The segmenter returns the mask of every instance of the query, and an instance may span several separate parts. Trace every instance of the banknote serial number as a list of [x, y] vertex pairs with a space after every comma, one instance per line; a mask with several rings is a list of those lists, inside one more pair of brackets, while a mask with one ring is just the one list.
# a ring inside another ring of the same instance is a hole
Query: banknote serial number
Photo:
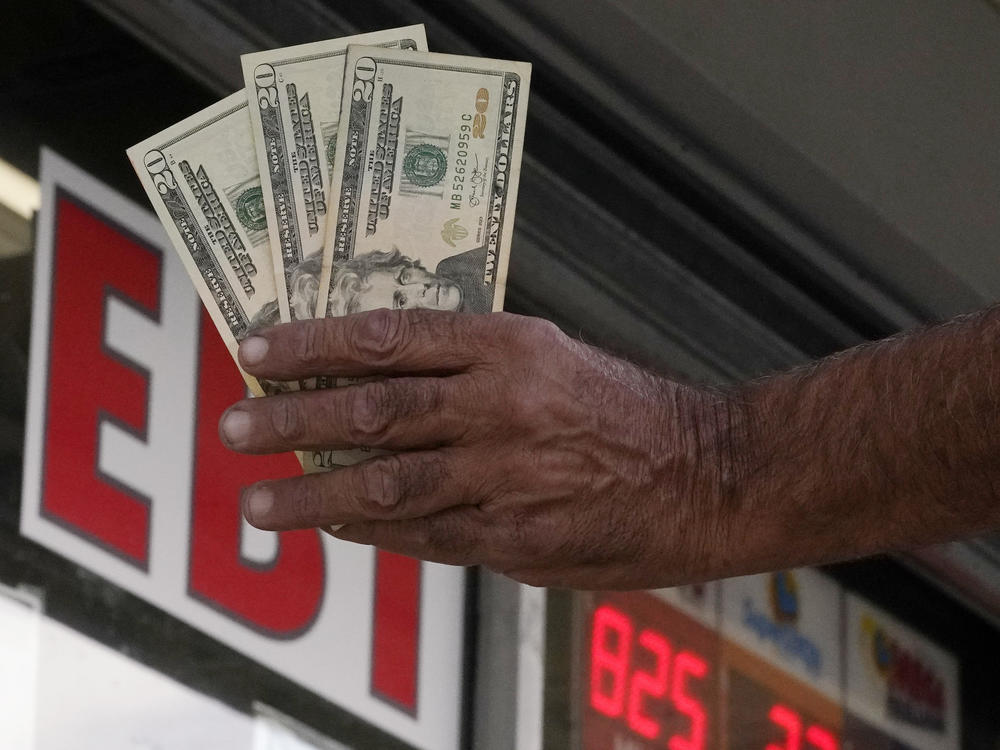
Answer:
[[[466, 183], [466, 173], [468, 165], [468, 158], [471, 139], [484, 139], [487, 123], [486, 113], [489, 105], [489, 91], [485, 88], [480, 88], [477, 92], [474, 106], [475, 113], [462, 113], [456, 152], [455, 168], [452, 180], [452, 191], [450, 208], [454, 210], [460, 210]], [[473, 195], [470, 199], [470, 205], [474, 207], [480, 202]]]

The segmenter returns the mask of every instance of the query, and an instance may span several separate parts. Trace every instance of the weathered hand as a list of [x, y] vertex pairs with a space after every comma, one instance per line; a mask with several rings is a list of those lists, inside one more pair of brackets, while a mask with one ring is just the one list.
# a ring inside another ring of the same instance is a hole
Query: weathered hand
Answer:
[[705, 547], [716, 544], [723, 472], [719, 470], [725, 408], [720, 397], [674, 383], [573, 340], [545, 321], [501, 313], [483, 316], [437, 312], [380, 310], [348, 317], [303, 321], [267, 329], [244, 342], [239, 353], [245, 370], [259, 377], [290, 381], [324, 374], [344, 376], [385, 375], [382, 379], [336, 389], [284, 394], [239, 402], [228, 410], [220, 422], [221, 439], [232, 449], [248, 453], [355, 447], [383, 448], [395, 451], [334, 472], [261, 482], [244, 492], [244, 513], [252, 525], [269, 530], [344, 525], [334, 536], [448, 564], [482, 564], [526, 583], [594, 588], [628, 588], [658, 586], [703, 575]]

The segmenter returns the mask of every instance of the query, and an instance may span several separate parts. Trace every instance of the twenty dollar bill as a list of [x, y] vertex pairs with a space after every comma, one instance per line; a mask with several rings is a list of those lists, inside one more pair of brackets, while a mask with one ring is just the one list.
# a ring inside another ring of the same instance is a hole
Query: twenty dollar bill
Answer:
[[[245, 94], [242, 90], [129, 149], [127, 153], [142, 184], [211, 317], [235, 361], [238, 343], [276, 307], [276, 294], [260, 179], [250, 128], [250, 118]], [[240, 370], [254, 395], [264, 395], [262, 384]]]
[[[340, 118], [345, 55], [349, 44], [390, 45], [404, 49], [427, 49], [423, 25], [418, 25], [244, 55], [241, 59], [250, 107], [254, 143], [263, 187], [281, 322], [314, 317], [315, 289], [330, 202], [329, 178]], [[303, 274], [315, 264], [316, 272]]]
[[347, 54], [345, 86], [332, 182], [334, 212], [328, 224], [319, 289], [325, 304], [317, 307], [317, 316], [335, 316], [379, 308], [424, 308], [485, 313], [502, 309], [520, 169], [530, 74], [528, 63], [352, 46]]

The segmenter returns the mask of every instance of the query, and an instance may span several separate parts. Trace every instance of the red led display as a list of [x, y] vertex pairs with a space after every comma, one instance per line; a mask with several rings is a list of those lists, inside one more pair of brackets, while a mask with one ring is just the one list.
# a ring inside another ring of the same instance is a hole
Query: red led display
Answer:
[[[603, 605], [594, 612], [591, 645], [591, 707], [611, 718], [623, 717], [629, 729], [647, 739], [654, 740], [660, 737], [663, 729], [661, 722], [647, 711], [647, 704], [665, 700], [672, 710], [688, 719], [690, 728], [685, 735], [674, 734], [667, 738], [666, 745], [671, 750], [705, 750], [707, 710], [700, 700], [689, 692], [689, 680], [702, 680], [708, 675], [708, 665], [704, 659], [689, 651], [680, 651], [674, 657], [671, 644], [662, 634], [650, 629], [643, 629], [635, 638], [635, 628], [629, 616], [609, 605]], [[652, 658], [652, 667], [648, 669], [639, 668], [631, 657], [634, 648], [641, 649]]]
[[751, 677], [741, 669], [728, 665], [728, 692], [726, 710], [728, 729], [728, 750], [841, 750], [837, 732], [816, 716], [816, 698], [806, 699], [807, 688], [789, 680], [778, 680], [766, 677], [767, 669], [761, 669], [758, 675]]
[[[766, 750], [816, 750], [838, 750], [838, 743], [831, 732], [815, 724], [808, 726], [803, 733], [803, 721], [801, 716], [790, 708], [779, 703], [772, 706], [768, 714], [769, 720], [780, 728], [785, 734], [784, 740], [781, 744], [771, 743], [767, 745]], [[804, 735], [806, 746], [802, 745]]]
[[631, 620], [625, 615], [612, 607], [606, 605], [599, 608], [594, 614], [593, 620], [591, 654], [591, 704], [595, 709], [612, 718], [620, 716], [624, 709], [626, 684], [630, 663], [633, 629]]
[[584, 679], [580, 683], [583, 701], [582, 750], [828, 750], [840, 750], [839, 706], [827, 702], [816, 692], [771, 665], [764, 664], [749, 653], [725, 644], [718, 634], [647, 592], [594, 594], [586, 611]]
[[705, 746], [707, 717], [707, 713], [703, 704], [687, 692], [687, 678], [702, 680], [708, 675], [708, 664], [703, 660], [689, 651], [679, 653], [674, 664], [673, 688], [671, 693], [674, 705], [680, 713], [686, 715], [691, 721], [690, 740], [685, 740], [676, 736], [671, 739], [669, 744], [670, 750], [694, 750]]
[[711, 739], [713, 710], [716, 700], [716, 678], [711, 650], [712, 638], [711, 632], [648, 596], [637, 607], [628, 595], [615, 595], [594, 609], [590, 617], [589, 640], [589, 673], [586, 689], [590, 720], [585, 728], [585, 747], [607, 747], [627, 741], [625, 746], [640, 748], [653, 747], [669, 750], [707, 750], [713, 746]]

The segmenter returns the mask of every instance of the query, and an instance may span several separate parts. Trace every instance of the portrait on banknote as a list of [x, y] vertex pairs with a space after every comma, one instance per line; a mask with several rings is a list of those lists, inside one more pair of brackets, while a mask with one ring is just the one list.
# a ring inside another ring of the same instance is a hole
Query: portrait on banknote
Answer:
[[[328, 292], [328, 307], [316, 309], [316, 316], [333, 316], [380, 306], [398, 309], [412, 307], [485, 313], [502, 308], [524, 128], [524, 107], [531, 67], [520, 63], [351, 45], [345, 63], [345, 95], [343, 99], [331, 185], [335, 208], [328, 223], [319, 288], [321, 298]], [[397, 248], [407, 261], [399, 261], [395, 286], [380, 273], [365, 276], [363, 294], [354, 298], [348, 263], [377, 252], [379, 258], [388, 248]]]
[[[479, 299], [483, 296], [474, 287], [474, 278], [481, 261], [455, 256], [443, 260], [433, 271], [426, 268], [420, 258], [411, 256], [394, 247], [389, 250], [374, 250], [334, 263], [327, 305], [330, 315], [339, 316], [379, 309], [426, 309], [452, 311], [488, 312], [490, 308], [480, 309]], [[299, 316], [308, 317], [316, 307], [322, 261], [322, 254], [314, 254], [293, 269], [289, 283], [289, 300]], [[262, 307], [251, 323], [251, 329], [273, 325], [280, 322], [280, 312], [276, 301]]]

